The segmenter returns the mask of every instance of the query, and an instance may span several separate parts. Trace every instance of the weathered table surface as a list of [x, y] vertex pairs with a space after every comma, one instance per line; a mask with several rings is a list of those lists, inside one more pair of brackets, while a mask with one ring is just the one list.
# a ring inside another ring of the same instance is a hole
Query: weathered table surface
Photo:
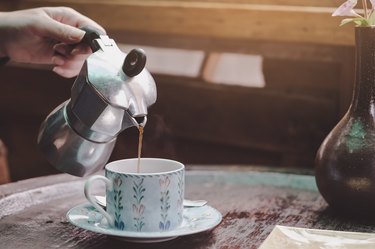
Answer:
[[[272, 172], [267, 172], [258, 168], [238, 167], [225, 167], [212, 169], [197, 167], [188, 167], [186, 175], [186, 198], [193, 199], [205, 199], [209, 201], [209, 205], [220, 211], [223, 216], [223, 220], [215, 229], [198, 234], [180, 237], [170, 241], [154, 244], [138, 244], [121, 241], [108, 236], [87, 231], [72, 225], [67, 221], [66, 214], [69, 209], [79, 204], [87, 202], [83, 193], [84, 179], [63, 174], [45, 177], [36, 178], [0, 186], [0, 248], [20, 249], [25, 248], [156, 248], [258, 248], [276, 225], [282, 225], [313, 228], [368, 232], [375, 232], [375, 221], [368, 220], [364, 221], [345, 219], [334, 214], [327, 206], [317, 191], [314, 176]], [[102, 186], [96, 186], [94, 192], [101, 193]]]

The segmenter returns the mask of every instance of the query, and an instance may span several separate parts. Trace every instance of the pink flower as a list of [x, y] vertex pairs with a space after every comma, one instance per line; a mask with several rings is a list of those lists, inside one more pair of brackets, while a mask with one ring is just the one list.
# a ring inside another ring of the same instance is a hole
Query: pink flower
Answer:
[[145, 207], [142, 203], [139, 207], [137, 205], [133, 204], [132, 209], [133, 207], [133, 212], [139, 215], [142, 215], [145, 209]]
[[113, 181], [114, 185], [118, 187], [121, 186], [122, 182], [121, 178], [119, 177], [121, 176], [116, 176], [114, 180]]
[[[357, 4], [357, 0], [347, 0], [347, 1], [343, 3], [340, 7], [336, 9], [332, 16], [356, 16], [356, 14], [353, 9], [356, 5]], [[375, 0], [371, 0], [371, 3], [375, 2]]]
[[370, 0], [372, 7], [372, 9], [375, 9], [375, 0]]
[[169, 184], [170, 184], [170, 180], [168, 176], [164, 178], [159, 180], [159, 185], [164, 189], [168, 188]]

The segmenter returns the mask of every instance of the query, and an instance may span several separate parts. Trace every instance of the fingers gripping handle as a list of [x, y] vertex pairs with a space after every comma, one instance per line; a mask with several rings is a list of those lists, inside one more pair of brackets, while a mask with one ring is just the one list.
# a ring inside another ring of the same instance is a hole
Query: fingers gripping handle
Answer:
[[93, 41], [96, 39], [100, 38], [101, 32], [98, 30], [94, 28], [87, 26], [85, 27], [80, 27], [80, 29], [86, 32], [84, 36], [81, 41], [81, 43], [87, 44], [91, 48], [92, 52], [96, 52], [99, 48], [99, 46]]
[[94, 198], [90, 193], [90, 187], [93, 181], [99, 180], [103, 180], [105, 182], [107, 190], [112, 191], [113, 187], [113, 185], [112, 181], [107, 178], [103, 176], [97, 175], [93, 175], [95, 176], [91, 176], [85, 183], [84, 188], [84, 192], [85, 196], [87, 199], [95, 208], [97, 210], [106, 218], [110, 226], [114, 227], [114, 218], [108, 213], [99, 205], [97, 203]]

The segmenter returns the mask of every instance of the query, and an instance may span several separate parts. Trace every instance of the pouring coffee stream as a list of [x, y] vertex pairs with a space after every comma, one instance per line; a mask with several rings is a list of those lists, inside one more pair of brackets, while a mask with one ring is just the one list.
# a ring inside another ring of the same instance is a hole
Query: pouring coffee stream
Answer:
[[50, 113], [41, 126], [38, 137], [38, 145], [47, 159], [54, 167], [63, 172], [78, 176], [85, 176], [101, 170], [107, 162], [113, 150], [118, 134], [129, 127], [144, 127], [147, 121], [148, 107], [155, 103], [157, 96], [155, 81], [149, 72], [145, 69], [146, 57], [145, 52], [141, 49], [133, 49], [127, 55], [119, 49], [114, 40], [105, 35], [101, 35], [93, 30], [85, 29], [86, 33], [83, 42], [89, 44], [93, 52], [86, 60], [71, 89], [71, 98], [60, 105]]
[[138, 129], [139, 131], [138, 148], [138, 156], [137, 169], [137, 173], [140, 173], [141, 154], [142, 149], [143, 137], [144, 127], [143, 125], [139, 125]]

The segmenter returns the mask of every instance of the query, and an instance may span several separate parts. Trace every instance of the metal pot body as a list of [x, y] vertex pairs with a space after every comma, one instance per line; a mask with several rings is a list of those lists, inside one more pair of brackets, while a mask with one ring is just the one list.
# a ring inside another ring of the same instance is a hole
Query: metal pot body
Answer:
[[38, 146], [51, 164], [60, 171], [77, 176], [84, 176], [92, 174], [102, 169], [109, 159], [115, 145], [116, 137], [106, 142], [98, 142], [85, 138], [76, 132], [71, 126], [68, 116], [68, 107], [71, 100], [67, 100], [50, 113], [41, 126], [38, 137]]

